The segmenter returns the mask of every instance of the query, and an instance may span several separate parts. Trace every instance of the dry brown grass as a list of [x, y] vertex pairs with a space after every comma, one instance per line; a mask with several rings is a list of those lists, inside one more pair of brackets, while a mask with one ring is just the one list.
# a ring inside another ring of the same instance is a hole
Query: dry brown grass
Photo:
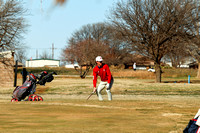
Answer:
[[93, 97], [88, 101], [85, 100], [83, 96], [65, 96], [58, 98], [54, 95], [49, 95], [48, 97], [44, 96], [47, 101], [41, 102], [26, 102], [12, 103], [0, 100], [0, 104], [1, 108], [0, 113], [1, 115], [0, 120], [0, 131], [8, 133], [12, 132], [17, 133], [33, 132], [44, 133], [44, 132], [53, 133], [57, 132], [58, 133], [68, 132], [77, 133], [82, 132], [87, 133], [91, 133], [95, 132], [100, 133], [104, 132], [107, 133], [122, 133], [126, 132], [143, 133], [177, 133], [181, 132], [186, 127], [187, 123], [195, 114], [198, 110], [197, 106], [199, 102], [198, 97], [182, 96], [153, 96], [149, 95], [143, 96], [142, 95], [120, 96], [115, 95], [113, 101], [111, 102], [106, 101], [102, 102], [97, 101], [95, 97]]
[[[85, 79], [75, 78], [63, 78], [56, 78], [51, 83], [47, 83], [46, 86], [38, 86], [36, 92], [40, 94], [44, 98], [44, 102], [26, 102], [24, 101], [16, 103], [11, 103], [10, 101], [13, 88], [1, 88], [0, 93], [0, 132], [4, 132], [8, 133], [12, 132], [17, 133], [33, 132], [42, 133], [48, 132], [49, 133], [61, 133], [66, 132], [77, 133], [81, 132], [86, 133], [91, 133], [95, 132], [100, 133], [104, 132], [107, 133], [121, 133], [125, 132], [142, 133], [178, 133], [183, 131], [189, 120], [193, 118], [199, 108], [199, 102], [200, 88], [199, 84], [173, 83], [153, 83], [154, 79], [118, 78], [114, 78], [114, 84], [112, 89], [113, 97], [113, 101], [111, 102], [107, 101], [107, 96], [104, 89], [103, 93], [104, 102], [99, 102], [96, 95], [92, 96], [87, 102], [86, 99], [92, 90], [92, 78], [90, 77]], [[18, 81], [19, 85], [22, 81]], [[137, 74], [133, 71], [134, 74]]]
[[139, 71], [128, 70], [124, 71], [116, 71], [112, 72], [112, 74], [114, 77], [118, 77], [125, 78], [129, 77], [141, 79], [155, 79], [155, 73], [150, 72], [146, 71]]

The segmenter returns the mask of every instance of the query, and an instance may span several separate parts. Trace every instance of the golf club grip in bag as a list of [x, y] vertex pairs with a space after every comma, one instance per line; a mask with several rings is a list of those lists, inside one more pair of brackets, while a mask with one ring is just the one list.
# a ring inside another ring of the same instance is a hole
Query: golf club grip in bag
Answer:
[[46, 82], [50, 82], [54, 79], [53, 74], [58, 75], [54, 72], [53, 72], [51, 73], [50, 73], [42, 77], [38, 82], [38, 84], [43, 85], [45, 85]]

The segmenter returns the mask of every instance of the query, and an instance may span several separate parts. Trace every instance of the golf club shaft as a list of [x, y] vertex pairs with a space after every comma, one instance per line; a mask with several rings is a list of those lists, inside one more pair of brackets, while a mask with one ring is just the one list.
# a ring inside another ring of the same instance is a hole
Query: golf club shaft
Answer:
[[87, 100], [95, 93], [93, 92], [88, 96]]

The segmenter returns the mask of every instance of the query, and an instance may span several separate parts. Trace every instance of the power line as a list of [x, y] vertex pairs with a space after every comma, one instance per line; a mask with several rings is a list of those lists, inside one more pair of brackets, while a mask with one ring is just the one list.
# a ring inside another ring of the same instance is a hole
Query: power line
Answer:
[[[46, 53], [51, 53], [52, 54], [48, 56], [51, 56], [52, 59], [54, 59], [56, 49], [57, 50], [61, 50], [64, 48], [55, 48], [54, 43], [52, 43], [52, 47], [50, 48], [27, 48], [30, 50], [36, 50], [36, 56], [35, 54], [37, 60], [39, 57], [39, 51], [44, 50], [45, 50], [49, 51], [49, 52]], [[50, 50], [52, 51], [50, 52], [49, 49]], [[57, 54], [56, 53], [56, 55], [57, 55]]]
[[[53, 49], [51, 48], [27, 48], [30, 49]], [[64, 49], [62, 48], [55, 48], [54, 46], [55, 51], [57, 49]], [[25, 49], [23, 48], [15, 48], [18, 49]]]

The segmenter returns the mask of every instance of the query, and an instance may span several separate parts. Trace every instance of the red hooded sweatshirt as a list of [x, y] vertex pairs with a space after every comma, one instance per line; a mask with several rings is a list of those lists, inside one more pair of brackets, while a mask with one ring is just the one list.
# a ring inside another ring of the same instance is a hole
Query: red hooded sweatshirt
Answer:
[[109, 84], [111, 82], [112, 76], [108, 65], [106, 64], [102, 64], [102, 66], [101, 67], [95, 66], [93, 70], [93, 85], [96, 89], [97, 77], [100, 76], [101, 77], [101, 81], [107, 81]]

